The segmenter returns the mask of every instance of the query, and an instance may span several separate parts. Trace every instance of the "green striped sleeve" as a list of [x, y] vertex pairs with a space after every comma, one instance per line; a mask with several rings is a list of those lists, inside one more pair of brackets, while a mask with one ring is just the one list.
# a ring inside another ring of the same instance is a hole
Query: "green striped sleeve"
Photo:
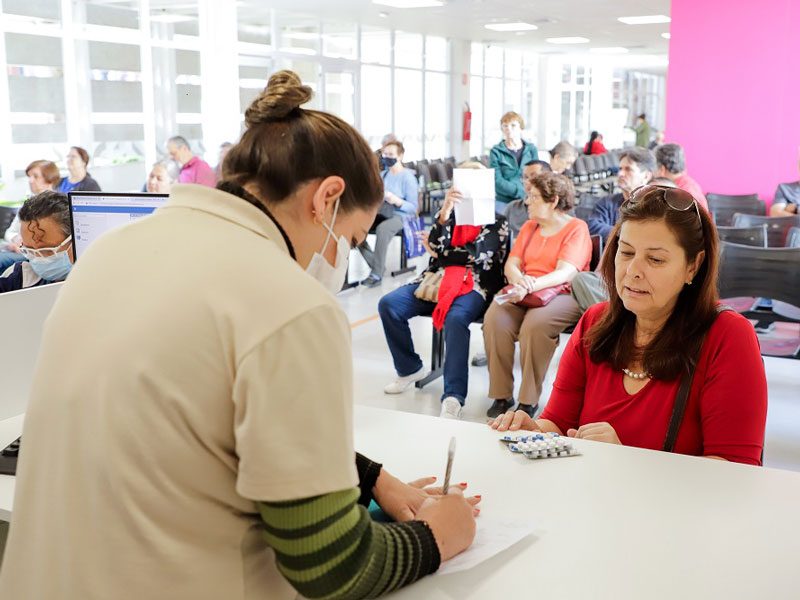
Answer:
[[263, 522], [266, 540], [275, 551], [279, 570], [300, 594], [310, 599], [341, 600], [354, 600], [377, 597], [409, 584], [437, 570], [440, 563], [438, 547], [430, 529], [424, 522], [414, 521], [403, 523], [380, 524], [372, 522], [365, 507], [358, 504], [360, 493], [358, 487], [315, 497], [285, 502], [257, 502]]

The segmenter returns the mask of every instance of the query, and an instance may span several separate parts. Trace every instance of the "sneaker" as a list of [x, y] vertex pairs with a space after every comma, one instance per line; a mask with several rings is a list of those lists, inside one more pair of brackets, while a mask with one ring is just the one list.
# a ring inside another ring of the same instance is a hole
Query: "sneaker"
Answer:
[[426, 374], [423, 366], [416, 372], [410, 375], [402, 377], [399, 377], [384, 388], [384, 393], [389, 394], [400, 394], [412, 384], [424, 378]]
[[460, 419], [462, 414], [462, 407], [458, 399], [451, 397], [447, 397], [442, 400], [441, 407], [440, 417], [448, 419]]
[[517, 405], [516, 410], [518, 411], [520, 410], [526, 413], [533, 419], [538, 409], [538, 405], [530, 405], [521, 403]]
[[505, 413], [509, 410], [513, 408], [515, 402], [513, 397], [507, 400], [501, 399], [495, 399], [491, 407], [487, 411], [486, 416], [493, 419]]
[[370, 274], [367, 278], [361, 281], [360, 284], [361, 285], [372, 288], [380, 285], [382, 280], [382, 279], [372, 274]]
[[471, 362], [472, 366], [481, 367], [485, 366], [489, 363], [487, 357], [485, 353], [478, 353], [472, 358]]

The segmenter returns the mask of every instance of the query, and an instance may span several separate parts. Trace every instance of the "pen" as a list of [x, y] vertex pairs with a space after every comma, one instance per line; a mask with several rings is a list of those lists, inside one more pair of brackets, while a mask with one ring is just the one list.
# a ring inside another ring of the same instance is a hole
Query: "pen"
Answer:
[[443, 486], [443, 494], [446, 495], [448, 491], [452, 465], [454, 457], [456, 442], [456, 437], [451, 437], [448, 450], [448, 455], [446, 469]]

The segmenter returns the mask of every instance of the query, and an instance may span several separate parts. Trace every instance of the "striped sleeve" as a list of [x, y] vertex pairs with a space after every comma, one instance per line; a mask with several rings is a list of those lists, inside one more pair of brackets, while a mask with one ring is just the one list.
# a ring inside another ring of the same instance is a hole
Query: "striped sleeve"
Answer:
[[365, 507], [358, 504], [360, 493], [358, 487], [346, 490], [294, 501], [257, 503], [264, 524], [266, 540], [275, 551], [278, 568], [291, 585], [303, 596], [310, 599], [341, 600], [354, 600], [377, 597], [407, 585], [437, 570], [440, 563], [440, 556], [434, 536], [426, 523], [419, 521], [385, 524], [373, 523]]

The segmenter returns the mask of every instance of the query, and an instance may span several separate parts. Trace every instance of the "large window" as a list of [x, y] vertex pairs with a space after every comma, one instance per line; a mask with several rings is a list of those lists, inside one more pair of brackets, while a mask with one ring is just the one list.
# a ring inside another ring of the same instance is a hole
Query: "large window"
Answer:
[[561, 139], [569, 141], [581, 149], [589, 139], [590, 130], [592, 67], [582, 64], [572, 64], [566, 63], [561, 65]]

